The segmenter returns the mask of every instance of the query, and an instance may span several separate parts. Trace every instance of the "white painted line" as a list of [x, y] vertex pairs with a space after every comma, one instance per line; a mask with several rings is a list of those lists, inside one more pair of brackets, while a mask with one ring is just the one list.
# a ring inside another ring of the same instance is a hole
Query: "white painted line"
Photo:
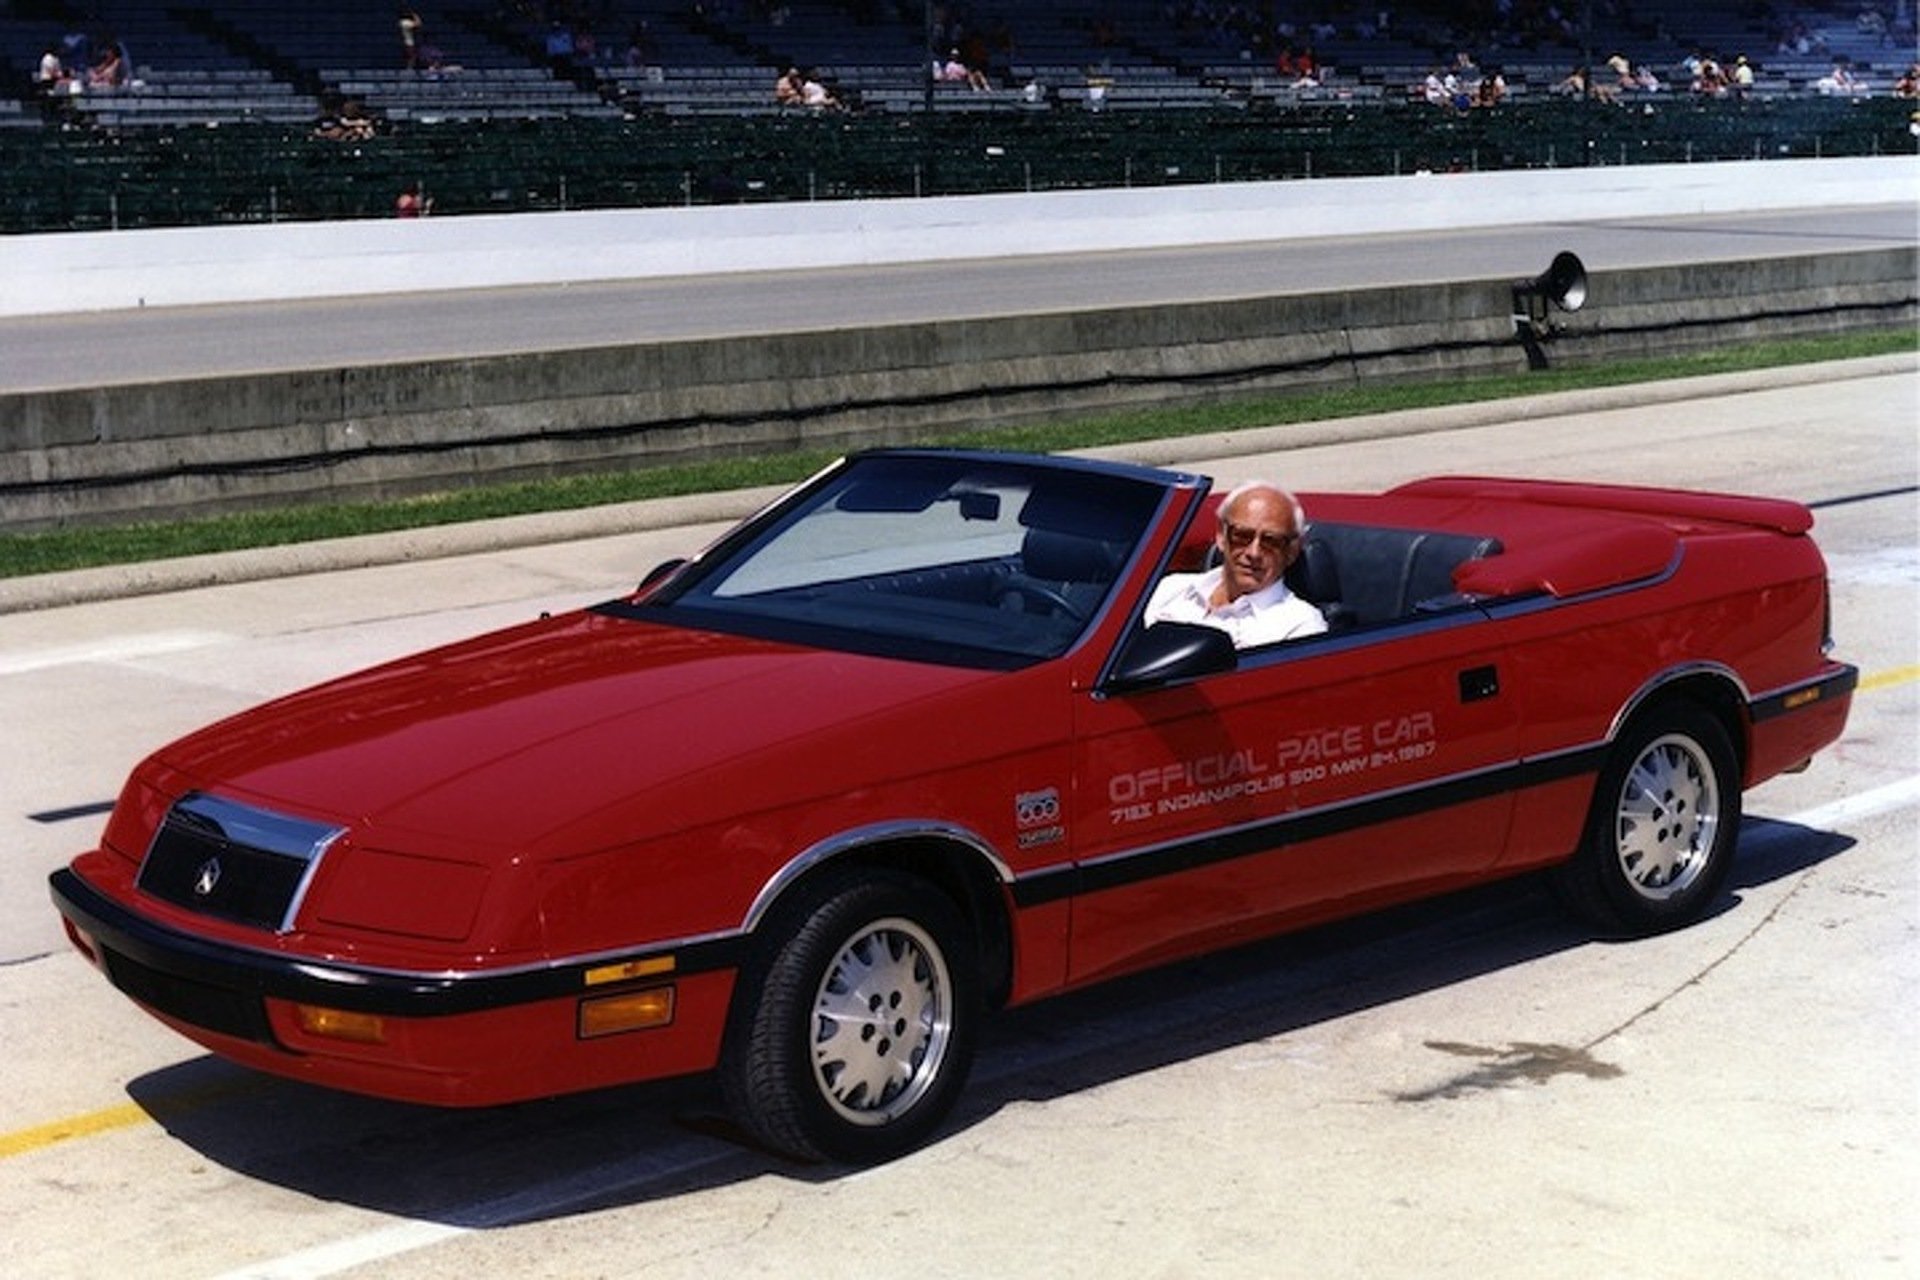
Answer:
[[399, 1222], [362, 1234], [225, 1274], [220, 1280], [320, 1280], [362, 1266], [430, 1246], [469, 1233], [470, 1228], [427, 1222]]
[[0, 676], [19, 674], [56, 667], [89, 663], [114, 663], [208, 647], [232, 641], [236, 637], [220, 632], [181, 630], [135, 634], [82, 644], [11, 653], [0, 653]]
[[1814, 829], [1832, 828], [1920, 804], [1920, 775], [1915, 775], [1868, 791], [1844, 797], [1813, 809], [1772, 820]]

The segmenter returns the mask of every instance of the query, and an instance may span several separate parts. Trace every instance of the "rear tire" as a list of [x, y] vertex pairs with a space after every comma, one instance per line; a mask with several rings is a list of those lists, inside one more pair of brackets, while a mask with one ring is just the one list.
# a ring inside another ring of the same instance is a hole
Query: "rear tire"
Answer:
[[1605, 930], [1636, 935], [1658, 933], [1699, 919], [1720, 891], [1730, 870], [1741, 818], [1740, 779], [1736, 754], [1725, 728], [1712, 714], [1692, 703], [1669, 703], [1641, 715], [1627, 725], [1600, 777], [1581, 850], [1556, 872], [1556, 886], [1573, 910]]
[[794, 1156], [869, 1165], [894, 1158], [926, 1141], [951, 1111], [970, 1068], [980, 1007], [977, 971], [964, 922], [949, 899], [918, 878], [886, 870], [862, 869], [824, 878], [769, 920], [757, 958], [744, 970], [721, 1068], [721, 1084], [733, 1117], [765, 1145]]

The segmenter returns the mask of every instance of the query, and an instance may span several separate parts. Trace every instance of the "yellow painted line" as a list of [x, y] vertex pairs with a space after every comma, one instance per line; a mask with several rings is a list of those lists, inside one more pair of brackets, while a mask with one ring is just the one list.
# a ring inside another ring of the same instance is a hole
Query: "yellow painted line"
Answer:
[[137, 1104], [127, 1103], [0, 1135], [0, 1159], [11, 1157], [54, 1146], [67, 1141], [132, 1127], [151, 1120], [149, 1113]]
[[[0, 1160], [58, 1145], [65, 1142], [133, 1127], [152, 1120], [150, 1113], [138, 1104], [128, 1103], [57, 1120], [9, 1133], [0, 1133]], [[1857, 685], [1857, 691], [1872, 691], [1920, 680], [1920, 665], [1910, 665], [1861, 677]]]

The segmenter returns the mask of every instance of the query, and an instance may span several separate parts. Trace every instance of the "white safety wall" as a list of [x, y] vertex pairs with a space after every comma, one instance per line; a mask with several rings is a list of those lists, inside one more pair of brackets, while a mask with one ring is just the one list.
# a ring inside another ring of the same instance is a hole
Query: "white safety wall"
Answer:
[[1374, 234], [1587, 220], [1600, 216], [1649, 217], [1904, 202], [1920, 196], [1920, 157], [1891, 157], [1567, 169], [891, 200], [601, 211], [0, 236], [0, 316], [843, 266]]

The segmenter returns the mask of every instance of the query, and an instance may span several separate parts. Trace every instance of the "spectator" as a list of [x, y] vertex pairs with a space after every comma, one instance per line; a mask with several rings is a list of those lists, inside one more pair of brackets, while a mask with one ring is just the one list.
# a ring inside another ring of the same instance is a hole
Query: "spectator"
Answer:
[[368, 115], [359, 99], [348, 99], [342, 105], [338, 119], [339, 140], [352, 142], [369, 140], [375, 136], [376, 128], [375, 121]]
[[1558, 96], [1585, 97], [1589, 88], [1588, 69], [1582, 65], [1574, 68], [1567, 76], [1553, 85], [1550, 91]]
[[432, 197], [425, 196], [419, 183], [415, 182], [405, 187], [396, 199], [395, 208], [395, 216], [403, 219], [413, 219], [427, 216], [432, 212]]
[[414, 10], [404, 8], [399, 11], [398, 27], [402, 48], [403, 67], [409, 70], [419, 70], [422, 66], [421, 54], [424, 37], [424, 22]]
[[1322, 81], [1322, 70], [1313, 47], [1309, 45], [1299, 50], [1295, 58], [1295, 78], [1292, 83], [1294, 88], [1318, 88]]
[[337, 101], [330, 93], [322, 98], [322, 110], [309, 136], [319, 140], [336, 141], [343, 140]]
[[842, 104], [836, 95], [819, 79], [810, 71], [804, 79], [802, 85], [802, 105], [813, 110], [839, 110]]
[[1726, 95], [1728, 84], [1726, 74], [1719, 61], [1709, 55], [1699, 59], [1691, 87], [1695, 94], [1707, 97], [1722, 97]]
[[71, 94], [77, 90], [77, 83], [60, 58], [57, 46], [50, 44], [41, 57], [33, 78], [36, 93], [48, 100], [54, 100]]
[[92, 89], [118, 89], [126, 84], [128, 73], [121, 47], [117, 42], [109, 40], [103, 46], [99, 56], [88, 74], [88, 87]]
[[1844, 59], [1836, 59], [1829, 74], [1815, 82], [1815, 88], [1822, 96], [1863, 96], [1866, 89], [1854, 75], [1848, 62]]
[[1746, 57], [1740, 54], [1736, 59], [1733, 68], [1728, 77], [1729, 88], [1735, 96], [1744, 97], [1751, 92], [1754, 82], [1754, 72]]
[[777, 78], [774, 88], [774, 99], [777, 104], [785, 106], [797, 106], [804, 104], [804, 80], [798, 68], [790, 67]]
[[1895, 82], [1892, 88], [1892, 96], [1908, 99], [1920, 98], [1920, 61], [1910, 65]]
[[989, 88], [984, 73], [975, 67], [969, 67], [961, 57], [958, 48], [953, 48], [945, 60], [936, 59], [934, 63], [934, 75], [936, 80], [948, 83], [964, 83], [977, 91]]

